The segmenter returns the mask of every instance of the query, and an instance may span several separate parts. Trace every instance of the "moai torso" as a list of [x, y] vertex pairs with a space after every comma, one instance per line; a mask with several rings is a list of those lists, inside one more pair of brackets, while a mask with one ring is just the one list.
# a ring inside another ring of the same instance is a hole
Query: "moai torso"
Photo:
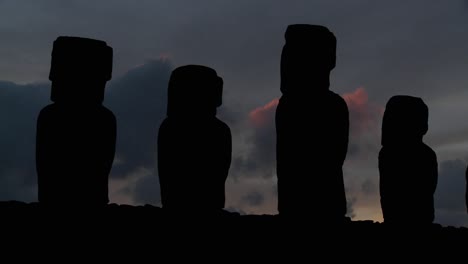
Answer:
[[109, 200], [108, 195], [108, 178], [114, 157], [116, 136], [116, 121], [113, 113], [102, 105], [106, 80], [110, 80], [112, 65], [112, 49], [103, 42], [95, 40], [71, 37], [59, 37], [54, 43], [50, 79], [52, 83], [52, 93], [51, 98], [54, 103], [47, 106], [40, 112], [37, 123], [36, 152], [36, 162], [38, 177], [38, 194], [40, 203], [46, 205], [97, 206], [107, 204]]
[[160, 126], [158, 138], [158, 166], [162, 200], [162, 204], [165, 209], [202, 212], [219, 210], [224, 208], [225, 198], [225, 182], [228, 175], [231, 159], [231, 133], [229, 127], [216, 117], [216, 109], [221, 103], [222, 79], [217, 76], [215, 70], [202, 66], [191, 65], [180, 67], [173, 71], [169, 84], [168, 101], [168, 113], [167, 117]]

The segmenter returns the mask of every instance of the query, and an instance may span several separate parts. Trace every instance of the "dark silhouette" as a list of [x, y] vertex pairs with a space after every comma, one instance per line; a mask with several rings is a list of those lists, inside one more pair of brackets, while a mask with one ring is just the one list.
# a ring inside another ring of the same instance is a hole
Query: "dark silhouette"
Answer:
[[280, 215], [293, 216], [308, 216], [326, 221], [339, 221], [343, 220], [347, 210], [342, 168], [347, 152], [349, 128], [349, 115], [346, 102], [337, 94], [329, 90], [330, 83], [329, 79], [331, 70], [335, 67], [336, 55], [336, 37], [325, 27], [317, 25], [289, 25], [285, 34], [286, 42], [282, 50], [281, 63], [281, 90], [282, 94], [276, 112], [277, 153], [278, 201], [278, 210]]
[[100, 206], [108, 203], [108, 176], [114, 159], [116, 136], [116, 120], [112, 112], [106, 108], [102, 104], [106, 82], [111, 79], [112, 67], [112, 48], [106, 45], [104, 41], [75, 37], [65, 37], [61, 36], [54, 41], [52, 55], [52, 60], [49, 78], [52, 82], [51, 97], [52, 103], [41, 110], [37, 123], [36, 148], [36, 163], [38, 178], [38, 190], [39, 202], [43, 205], [58, 205], [69, 204], [87, 206]]
[[198, 211], [206, 213], [222, 210], [225, 203], [225, 183], [230, 166], [232, 145], [230, 128], [216, 117], [217, 109], [222, 103], [222, 97], [223, 81], [212, 68], [196, 65], [186, 65], [178, 68], [173, 71], [170, 78], [168, 90], [168, 98], [167, 117], [160, 126], [158, 138], [158, 166], [163, 209], [168, 209], [174, 212], [181, 211]]
[[416, 223], [421, 224], [432, 223], [434, 219], [434, 193], [436, 189], [438, 177], [438, 169], [436, 153], [422, 141], [428, 129], [428, 108], [421, 98], [399, 95], [391, 98], [386, 105], [382, 126], [382, 148], [379, 154], [380, 187], [381, 205], [385, 223]]
[[[242, 250], [235, 254], [244, 260], [253, 256], [265, 261], [266, 252], [275, 251], [303, 259], [322, 257], [336, 259], [341, 258], [343, 254], [370, 250], [380, 256], [394, 256], [395, 260], [412, 256], [420, 258], [430, 252], [432, 258], [437, 254], [444, 258], [466, 254], [463, 248], [468, 235], [468, 228], [464, 227], [442, 226], [435, 223], [428, 228], [419, 228], [409, 223], [402, 226], [382, 224], [368, 220], [363, 221], [357, 220], [338, 226], [324, 226], [320, 223], [292, 224], [275, 215], [246, 215], [232, 214], [217, 218], [206, 218], [200, 217], [188, 218], [184, 215], [174, 217], [165, 210], [151, 205], [139, 206], [108, 204], [103, 210], [93, 211], [91, 217], [89, 213], [64, 214], [61, 210], [58, 214], [49, 212], [36, 203], [28, 203], [9, 201], [0, 201], [0, 213], [2, 217], [2, 238], [12, 242], [16, 250], [11, 252], [35, 252], [40, 248], [50, 251], [52, 246], [57, 250], [68, 253], [71, 246], [74, 250], [77, 241], [86, 241], [86, 245], [80, 246], [80, 253], [84, 250], [106, 247], [118, 248], [122, 247], [122, 237], [133, 243], [127, 243], [124, 253], [126, 257], [129, 249], [135, 248], [136, 257], [146, 253], [156, 260], [165, 261], [166, 252], [172, 256], [175, 249], [179, 252], [196, 256], [193, 252], [200, 246], [201, 252], [206, 252], [207, 247], [216, 251], [224, 250], [223, 254], [228, 254], [242, 242], [242, 249], [249, 251], [243, 254]], [[19, 246], [18, 238], [27, 241]], [[330, 255], [330, 250], [338, 253]], [[44, 236], [48, 238], [47, 242], [43, 241]], [[115, 256], [109, 251], [109, 257]], [[203, 254], [205, 260], [207, 255]]]

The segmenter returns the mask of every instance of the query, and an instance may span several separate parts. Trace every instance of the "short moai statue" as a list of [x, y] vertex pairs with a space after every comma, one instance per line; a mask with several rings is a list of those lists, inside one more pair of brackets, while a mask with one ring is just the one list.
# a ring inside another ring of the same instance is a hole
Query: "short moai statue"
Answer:
[[168, 87], [168, 95], [167, 116], [160, 126], [158, 137], [158, 168], [163, 208], [170, 212], [177, 212], [208, 213], [222, 211], [225, 204], [225, 182], [227, 178], [231, 162], [231, 154], [232, 144], [230, 128], [223, 122], [216, 117], [217, 109], [222, 103], [223, 80], [217, 75], [216, 71], [208, 67], [197, 65], [186, 65], [175, 69], [171, 75]]
[[403, 95], [392, 96], [387, 103], [383, 118], [381, 143], [382, 147], [379, 154], [380, 190], [381, 206], [385, 223], [406, 224], [410, 223], [423, 224], [431, 224], [434, 219], [434, 193], [436, 189], [438, 178], [438, 167], [436, 154], [430, 147], [423, 142], [423, 137], [428, 130], [428, 108], [421, 98]]

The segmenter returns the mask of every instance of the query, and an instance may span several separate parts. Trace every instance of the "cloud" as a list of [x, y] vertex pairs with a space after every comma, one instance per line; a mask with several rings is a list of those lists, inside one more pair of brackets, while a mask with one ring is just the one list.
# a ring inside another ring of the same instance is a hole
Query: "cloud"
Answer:
[[326, 25], [335, 33], [338, 39], [337, 67], [333, 72], [333, 85], [341, 93], [348, 87], [364, 86], [373, 88], [366, 90], [372, 98], [380, 103], [397, 93], [424, 95], [427, 100], [453, 92], [459, 91], [468, 80], [465, 54], [468, 38], [467, 17], [461, 0], [441, 3], [418, 0], [407, 3], [393, 1], [386, 3], [362, 0], [345, 3], [334, 1], [296, 1], [294, 5], [279, 1], [262, 0], [254, 3], [246, 0], [214, 3], [210, 0], [195, 3], [175, 1], [162, 5], [158, 2], [144, 1], [136, 4], [121, 0], [83, 1], [67, 2], [52, 0], [38, 2], [27, 0], [21, 2], [9, 0], [0, 9], [0, 18], [3, 53], [0, 49], [0, 78], [21, 82], [46, 79], [52, 42], [58, 35], [65, 34], [104, 39], [114, 48], [116, 61], [114, 71], [118, 75], [124, 74], [131, 67], [150, 57], [156, 58], [161, 54], [170, 54], [175, 65], [191, 63], [204, 64], [214, 68], [224, 77], [228, 102], [243, 102], [236, 105], [245, 112], [264, 102], [264, 99], [277, 97], [279, 93], [279, 64], [286, 26], [292, 23], [312, 23]]
[[233, 155], [233, 159], [231, 173], [234, 177], [253, 177], [270, 178], [275, 175], [276, 143], [276, 134], [274, 117], [278, 99], [274, 99], [262, 106], [255, 108], [246, 115], [237, 116], [234, 126], [242, 127], [242, 129], [234, 128], [242, 133], [245, 138], [243, 144], [245, 147]]
[[[272, 178], [274, 174], [274, 132], [273, 111], [266, 109], [262, 112], [266, 124], [257, 128], [249, 122], [248, 112], [278, 96], [280, 53], [286, 27], [290, 23], [310, 23], [327, 25], [338, 37], [337, 67], [333, 72], [333, 85], [341, 95], [349, 87], [365, 86], [369, 101], [382, 104], [394, 94], [411, 94], [424, 97], [430, 107], [433, 100], [449, 95], [459, 97], [461, 106], [468, 96], [459, 94], [468, 81], [466, 50], [468, 35], [466, 9], [462, 8], [468, 1], [432, 1], [416, 0], [409, 3], [394, 1], [380, 2], [361, 0], [347, 3], [327, 0], [313, 1], [295, 1], [294, 5], [277, 0], [247, 1], [176, 1], [163, 5], [156, 1], [144, 1], [137, 4], [122, 0], [84, 1], [23, 1], [5, 0], [0, 2], [0, 33], [3, 37], [0, 52], [0, 78], [22, 83], [33, 80], [45, 80], [50, 62], [51, 43], [57, 36], [66, 34], [103, 39], [115, 48], [115, 76], [123, 75], [133, 66], [150, 57], [156, 58], [170, 51], [172, 62], [176, 65], [191, 63], [203, 64], [215, 68], [225, 81], [225, 105], [220, 110], [220, 116], [232, 127], [234, 144], [232, 173], [239, 176]], [[118, 142], [118, 158], [112, 171], [112, 178], [127, 181], [136, 177], [139, 168], [154, 170], [154, 141], [160, 116], [165, 110], [156, 108], [163, 104], [164, 84], [154, 91], [146, 84], [148, 95], [139, 106], [135, 93], [139, 91], [139, 78], [149, 81], [149, 76], [137, 76], [140, 70], [159, 77], [154, 68], [142, 66], [134, 71], [134, 85], [129, 81], [125, 84], [127, 95], [114, 99], [109, 88], [105, 104], [118, 115], [119, 136], [128, 136], [128, 142]], [[13, 97], [1, 91], [0, 107], [9, 101], [14, 105], [4, 109], [1, 121], [6, 120], [2, 131], [2, 148], [11, 154], [1, 158], [2, 184], [13, 188], [0, 187], [3, 197], [34, 197], [33, 190], [17, 191], [20, 186], [32, 186], [35, 177], [12, 177], [8, 179], [3, 174], [25, 173], [33, 159], [32, 150], [36, 112], [48, 103], [48, 85], [44, 85], [45, 92], [37, 95], [39, 99], [26, 96], [29, 92]], [[351, 111], [351, 133], [347, 165], [354, 175], [348, 180], [351, 185], [359, 177], [375, 176], [376, 155], [380, 145], [379, 120], [373, 129], [368, 117], [360, 111]], [[445, 114], [436, 122], [431, 122], [431, 128], [439, 127], [451, 135], [460, 130], [459, 118], [447, 118]], [[3, 136], [12, 129], [22, 138], [22, 129], [28, 132], [21, 141], [14, 135]], [[21, 103], [23, 99], [34, 101], [37, 105], [35, 110]], [[447, 112], [446, 106], [437, 109], [437, 113], [431, 109], [431, 117]], [[25, 166], [11, 165], [16, 154]], [[26, 124], [15, 124], [16, 117], [21, 115]], [[31, 85], [17, 86], [19, 91], [30, 90]], [[353, 90], [352, 96], [362, 99], [363, 94]], [[141, 113], [139, 120], [131, 120], [132, 115]], [[128, 96], [134, 102], [126, 104], [124, 96]], [[358, 181], [356, 190], [361, 190], [362, 183]], [[349, 107], [366, 107], [358, 104]], [[149, 114], [145, 114], [144, 103]], [[446, 104], [454, 104], [451, 99]]]
[[39, 84], [19, 85], [9, 82], [0, 82], [0, 129], [2, 132], [0, 138], [0, 200], [9, 200], [32, 201], [36, 200], [37, 196], [35, 164], [35, 139], [36, 123], [37, 117], [41, 108], [48, 104], [49, 92], [49, 86], [46, 84]]
[[241, 215], [245, 215], [248, 213], [244, 211], [243, 210], [236, 207], [232, 207], [232, 206], [230, 207], [226, 207], [225, 210], [231, 212], [239, 213]]
[[[166, 93], [168, 80], [172, 67], [168, 60], [163, 59], [150, 61], [130, 71], [126, 74], [112, 81], [107, 85], [104, 105], [115, 113], [117, 120], [117, 139], [116, 158], [112, 168], [110, 178], [119, 180], [126, 179], [129, 184], [123, 187], [133, 198], [136, 203], [148, 203], [157, 204], [159, 200], [159, 184], [157, 176], [156, 151], [156, 143], [159, 126], [165, 116], [166, 110]], [[36, 121], [40, 110], [50, 103], [50, 83], [21, 85], [8, 82], [0, 82], [0, 125], [2, 133], [0, 141], [0, 200], [37, 201], [37, 184], [35, 166], [35, 143]]]
[[356, 198], [354, 197], [350, 197], [352, 198], [347, 197], [347, 212], [346, 216], [351, 218], [355, 218], [356, 216], [355, 210]]
[[157, 171], [157, 141], [159, 126], [166, 116], [167, 85], [173, 66], [167, 58], [162, 58], [158, 60], [151, 60], [131, 70], [121, 77], [113, 81], [109, 85], [106, 103], [116, 116], [118, 129], [117, 134], [116, 159], [111, 172], [111, 178], [126, 179], [129, 184], [126, 188], [136, 204], [147, 204], [160, 205], [160, 189]]
[[[366, 89], [361, 87], [341, 95], [348, 105], [350, 120], [350, 135], [347, 158], [344, 168], [345, 174], [346, 190], [349, 208], [349, 216], [355, 217], [359, 212], [359, 206], [366, 206], [379, 204], [364, 200], [378, 199], [378, 171], [375, 167], [377, 163], [373, 164], [368, 160], [376, 160], [380, 146], [380, 133], [381, 121], [384, 109], [383, 107], [369, 99]], [[244, 148], [240, 151], [233, 153], [235, 155], [231, 169], [231, 175], [240, 178], [274, 178], [276, 174], [276, 144], [275, 115], [278, 99], [274, 98], [262, 105], [254, 108], [246, 115], [237, 117], [237, 126], [242, 126], [241, 132], [245, 135]], [[248, 120], [242, 123], [243, 118]]]
[[366, 91], [362, 86], [353, 91], [342, 95], [348, 106], [350, 118], [350, 132], [351, 136], [358, 136], [364, 133], [375, 133], [380, 127], [379, 122], [384, 112], [384, 108], [376, 105], [369, 102], [369, 97]]
[[[169, 61], [165, 59], [150, 61], [132, 70], [108, 84], [104, 104], [116, 114], [118, 125], [118, 139], [115, 162], [111, 172], [111, 179], [127, 182], [119, 188], [132, 198], [134, 204], [160, 204], [160, 194], [156, 160], [156, 142], [159, 125], [165, 116], [167, 83], [172, 67]], [[8, 82], [0, 82], [0, 124], [3, 132], [0, 141], [2, 148], [0, 168], [0, 200], [35, 201], [37, 193], [34, 154], [36, 118], [41, 108], [50, 103], [49, 97], [50, 89], [49, 84], [39, 84], [19, 85]], [[278, 99], [273, 99], [247, 113], [236, 112], [232, 107], [223, 106], [220, 110], [220, 116], [227, 118], [233, 128], [235, 140], [245, 139], [243, 151], [233, 151], [234, 158], [229, 177], [237, 177], [240, 189], [249, 186], [249, 191], [242, 195], [230, 210], [243, 211], [268, 205], [272, 208], [271, 202], [272, 196], [271, 192], [250, 184], [243, 178], [257, 178], [272, 179], [275, 174], [275, 138], [274, 117]], [[464, 212], [464, 178], [465, 162], [458, 160], [451, 160], [440, 163], [439, 184], [435, 196], [437, 221], [444, 224], [458, 224], [467, 225], [459, 218]], [[342, 95], [348, 104], [351, 122], [351, 140], [357, 138], [362, 140], [379, 134], [382, 107], [371, 103], [365, 89], [359, 88], [351, 92]], [[359, 212], [359, 200], [362, 196], [354, 195], [353, 191], [371, 197], [376, 197], [377, 190], [375, 178], [364, 178], [356, 190], [347, 189], [349, 211], [347, 215], [354, 216]], [[364, 168], [352, 167], [354, 174], [359, 174]]]
[[139, 168], [134, 172], [136, 175], [130, 177], [135, 177], [134, 181], [126, 187], [128, 194], [133, 198], [133, 203], [138, 204], [146, 204], [161, 205], [159, 178], [158, 179], [157, 174], [154, 168]]
[[373, 152], [380, 148], [380, 132], [381, 122], [384, 110], [384, 108], [376, 104], [369, 101], [369, 97], [366, 90], [362, 87], [360, 87], [351, 92], [342, 95], [348, 106], [349, 111], [350, 127], [349, 143], [348, 148], [348, 153], [347, 157], [351, 159], [358, 158], [368, 153]]
[[437, 210], [443, 210], [455, 212], [466, 212], [465, 201], [465, 188], [466, 184], [465, 180], [466, 162], [459, 159], [449, 160], [444, 161], [439, 164], [439, 169], [438, 182], [436, 191], [435, 196], [435, 206]]
[[372, 195], [376, 193], [378, 190], [378, 188], [375, 182], [370, 179], [366, 179], [361, 185], [361, 190], [364, 194], [368, 195]]
[[[275, 175], [276, 149], [275, 113], [279, 100], [277, 97], [262, 105], [255, 108], [248, 113], [247, 122], [242, 122], [242, 117], [237, 117], [237, 125], [245, 126], [244, 130], [247, 135], [246, 144], [248, 149], [239, 156], [235, 156], [233, 161], [235, 174], [246, 175], [254, 175], [267, 178]], [[383, 112], [383, 107], [370, 102], [368, 95], [365, 89], [361, 87], [351, 92], [342, 95], [348, 106], [350, 119], [350, 143], [348, 156], [357, 156], [359, 152], [368, 152], [370, 149], [375, 150], [379, 148], [380, 144], [380, 124]]]
[[249, 119], [255, 127], [261, 127], [267, 125], [267, 124], [272, 122], [276, 108], [279, 102], [279, 98], [276, 98], [271, 101], [265, 105], [257, 108], [253, 110], [249, 113]]
[[265, 199], [264, 195], [262, 193], [255, 191], [249, 193], [243, 197], [242, 198], [243, 201], [249, 205], [247, 206], [261, 206], [263, 203]]
[[124, 178], [131, 174], [136, 168], [144, 167], [151, 168], [155, 167], [156, 163], [156, 145], [159, 126], [166, 115], [167, 85], [172, 68], [171, 64], [165, 60], [153, 60], [133, 69], [121, 77], [111, 82], [109, 85], [105, 101], [105, 105], [115, 114], [117, 120], [118, 132], [118, 137], [116, 149], [116, 158], [120, 161], [113, 166], [112, 173], [112, 177]]

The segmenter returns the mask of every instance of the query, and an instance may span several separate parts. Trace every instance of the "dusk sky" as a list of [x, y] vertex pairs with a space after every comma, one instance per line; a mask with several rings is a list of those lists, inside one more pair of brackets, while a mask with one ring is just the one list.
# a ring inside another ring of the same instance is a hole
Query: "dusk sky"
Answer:
[[379, 193], [378, 153], [380, 149], [380, 131], [384, 106], [392, 95], [403, 94], [421, 97], [429, 107], [429, 131], [423, 140], [438, 154], [439, 178], [435, 196], [436, 222], [446, 225], [468, 226], [468, 215], [464, 204], [465, 182], [464, 175], [468, 160], [468, 55], [468, 0], [439, 1], [435, 0], [382, 1], [362, 0], [349, 1], [327, 0], [237, 0], [233, 1], [125, 0], [0, 0], [0, 191], [0, 200], [37, 201], [37, 182], [34, 162], [36, 118], [41, 108], [50, 103], [50, 83], [48, 79], [53, 41], [60, 35], [85, 37], [103, 40], [114, 49], [113, 78], [107, 85], [104, 103], [117, 117], [118, 127], [117, 152], [110, 178], [110, 198], [113, 203], [141, 205], [150, 204], [161, 206], [156, 158], [157, 131], [166, 111], [167, 82], [173, 68], [188, 64], [200, 64], [214, 68], [224, 81], [223, 105], [218, 109], [218, 117], [231, 127], [233, 139], [233, 158], [226, 186], [226, 208], [233, 211], [256, 214], [277, 214], [274, 113], [280, 93], [280, 56], [287, 25], [300, 23], [325, 25], [337, 36], [337, 64], [331, 75], [331, 90], [342, 95], [348, 104], [351, 124], [349, 149], [344, 168], [344, 174], [349, 216], [356, 220], [366, 219], [382, 221]]

